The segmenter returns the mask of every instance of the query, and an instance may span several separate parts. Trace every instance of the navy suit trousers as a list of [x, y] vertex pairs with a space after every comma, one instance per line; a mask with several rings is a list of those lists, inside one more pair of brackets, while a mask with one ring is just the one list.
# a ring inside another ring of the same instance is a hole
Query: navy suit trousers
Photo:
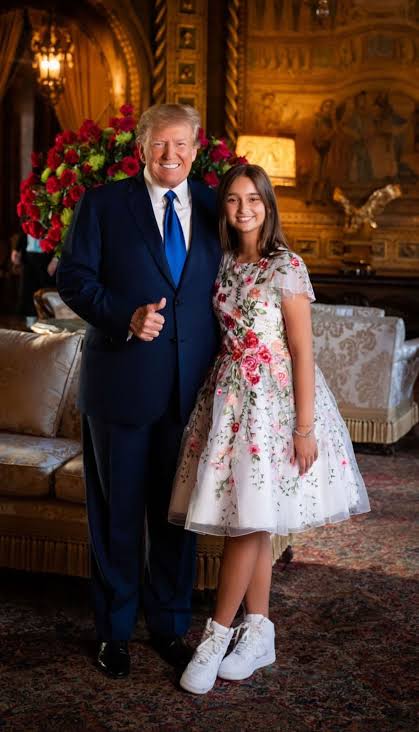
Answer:
[[151, 425], [133, 426], [106, 423], [97, 418], [88, 416], [83, 418], [83, 442], [88, 516], [92, 555], [92, 575], [97, 634], [100, 640], [128, 640], [132, 635], [140, 609], [142, 606], [149, 631], [169, 636], [185, 634], [189, 626], [191, 613], [190, 605], [195, 569], [195, 535], [168, 523], [167, 516], [179, 448], [184, 427], [178, 416], [178, 411], [173, 405], [164, 416]]

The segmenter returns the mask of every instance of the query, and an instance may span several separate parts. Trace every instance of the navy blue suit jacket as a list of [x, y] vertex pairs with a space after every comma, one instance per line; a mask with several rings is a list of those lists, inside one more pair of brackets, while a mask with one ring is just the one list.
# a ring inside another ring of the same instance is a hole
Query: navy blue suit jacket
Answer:
[[[57, 270], [57, 287], [64, 301], [89, 324], [83, 346], [79, 406], [82, 412], [115, 423], [142, 425], [151, 423], [164, 414], [173, 396], [174, 390], [178, 390], [181, 418], [186, 420], [194, 404], [197, 392], [213, 359], [218, 346], [219, 331], [212, 307], [212, 292], [221, 256], [216, 224], [215, 193], [201, 183], [189, 181], [192, 203], [191, 243], [180, 283], [176, 289], [172, 280], [164, 252], [164, 248], [143, 175], [89, 190], [77, 205]], [[159, 302], [164, 296], [168, 304], [161, 312], [166, 320], [159, 336], [151, 342], [144, 342], [134, 337], [127, 341], [131, 316], [138, 306]]]

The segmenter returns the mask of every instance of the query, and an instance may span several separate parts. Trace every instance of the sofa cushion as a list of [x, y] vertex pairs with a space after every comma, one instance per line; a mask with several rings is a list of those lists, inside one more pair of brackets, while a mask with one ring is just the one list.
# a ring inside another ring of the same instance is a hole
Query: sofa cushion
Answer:
[[79, 388], [80, 369], [81, 359], [81, 352], [79, 352], [76, 361], [75, 367], [67, 393], [57, 436], [81, 441], [81, 417], [77, 405], [77, 399]]
[[27, 332], [0, 330], [0, 430], [46, 437], [54, 437], [57, 432], [68, 389], [70, 385], [82, 336], [66, 333], [41, 335]]
[[70, 460], [57, 470], [55, 477], [55, 494], [57, 498], [76, 503], [85, 503], [85, 488], [83, 476], [83, 462], [82, 453]]
[[27, 497], [44, 496], [51, 494], [54, 478], [54, 472], [61, 466], [80, 452], [80, 445], [78, 441], [56, 438], [52, 439], [6, 433], [0, 433], [0, 495]]

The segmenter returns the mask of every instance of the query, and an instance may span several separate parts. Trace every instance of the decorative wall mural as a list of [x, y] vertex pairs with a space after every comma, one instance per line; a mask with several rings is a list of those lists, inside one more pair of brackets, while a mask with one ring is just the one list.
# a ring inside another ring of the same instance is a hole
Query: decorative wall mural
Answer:
[[331, 98], [324, 99], [314, 117], [311, 127], [311, 164], [307, 167], [311, 170], [307, 185], [307, 201], [321, 201], [330, 197], [331, 187], [338, 185], [362, 189], [390, 182], [401, 182], [416, 183], [419, 179], [418, 104], [406, 95], [379, 90], [367, 92], [362, 90], [338, 103]]

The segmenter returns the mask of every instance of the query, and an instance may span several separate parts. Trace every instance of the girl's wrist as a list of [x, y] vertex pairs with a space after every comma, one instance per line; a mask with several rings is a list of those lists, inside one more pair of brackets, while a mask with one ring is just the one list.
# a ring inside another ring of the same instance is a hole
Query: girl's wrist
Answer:
[[293, 429], [293, 434], [298, 436], [299, 437], [303, 438], [307, 438], [311, 436], [313, 434], [314, 430], [314, 425], [308, 426], [304, 426], [304, 429], [301, 429], [302, 425], [299, 425]]

